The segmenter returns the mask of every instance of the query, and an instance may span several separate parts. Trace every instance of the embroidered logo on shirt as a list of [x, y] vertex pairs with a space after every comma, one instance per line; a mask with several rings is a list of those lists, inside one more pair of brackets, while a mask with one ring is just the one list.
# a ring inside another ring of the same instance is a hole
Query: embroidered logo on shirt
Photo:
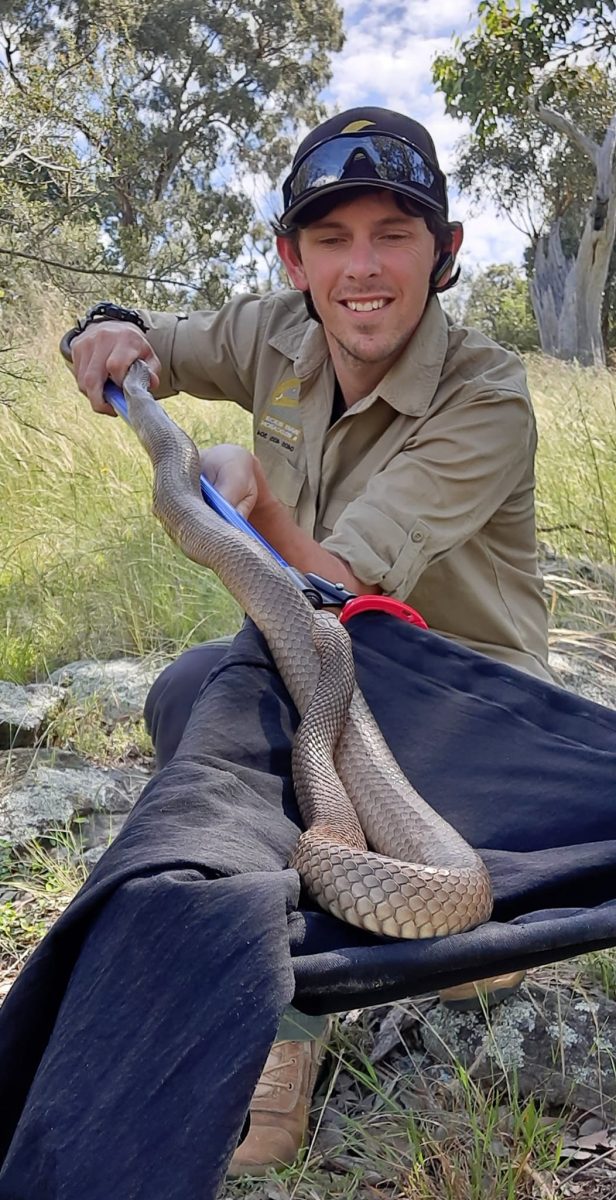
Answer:
[[300, 381], [293, 376], [279, 382], [273, 390], [266, 409], [257, 429], [256, 436], [293, 453], [299, 440], [301, 432], [301, 425], [299, 407]]

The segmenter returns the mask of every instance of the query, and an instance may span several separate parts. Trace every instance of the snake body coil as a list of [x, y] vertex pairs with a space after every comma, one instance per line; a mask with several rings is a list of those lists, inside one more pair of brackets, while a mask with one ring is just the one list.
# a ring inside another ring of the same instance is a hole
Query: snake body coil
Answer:
[[293, 749], [293, 774], [299, 806], [306, 825], [291, 859], [313, 899], [334, 915], [372, 932], [398, 938], [423, 938], [461, 932], [488, 920], [493, 903], [488, 872], [476, 852], [423, 801], [396, 764], [355, 681], [350, 639], [334, 616], [315, 610], [260, 543], [225, 523], [202, 502], [198, 453], [191, 439], [171, 421], [149, 392], [149, 371], [140, 361], [127, 372], [124, 387], [130, 422], [154, 465], [154, 512], [168, 533], [190, 559], [213, 570], [264, 635], [281, 676], [302, 719]]

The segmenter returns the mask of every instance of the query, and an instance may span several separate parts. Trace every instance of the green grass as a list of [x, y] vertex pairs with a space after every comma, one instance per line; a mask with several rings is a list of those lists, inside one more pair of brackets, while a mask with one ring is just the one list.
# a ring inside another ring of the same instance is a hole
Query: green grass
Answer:
[[616, 563], [616, 373], [584, 368], [535, 355], [527, 359], [529, 382], [537, 416], [539, 447], [537, 462], [537, 518], [540, 536], [562, 554], [587, 557], [594, 562], [612, 564]]
[[70, 695], [53, 718], [46, 725], [40, 744], [46, 748], [62, 748], [98, 765], [113, 767], [134, 763], [144, 763], [150, 766], [153, 760], [153, 746], [143, 718], [128, 717], [115, 722], [106, 718], [103, 701], [96, 695], [81, 699], [74, 699]]
[[585, 956], [583, 961], [586, 972], [590, 978], [598, 982], [604, 995], [611, 1000], [616, 1001], [616, 949], [604, 951], [594, 952]]
[[47, 930], [60, 915], [86, 878], [86, 872], [75, 833], [67, 830], [58, 830], [43, 842], [35, 841], [17, 850], [9, 846], [5, 839], [0, 839], [0, 1003], [21, 968]]
[[[452, 1056], [446, 1066], [436, 1066], [417, 1050], [423, 1031], [430, 1026], [430, 1002], [394, 1005], [399, 1020], [412, 1019], [395, 1052], [374, 1064], [371, 1055], [375, 1039], [370, 1026], [380, 1018], [377, 1009], [340, 1023], [329, 1047], [325, 1080], [319, 1089], [311, 1141], [299, 1163], [262, 1181], [249, 1178], [227, 1183], [221, 1200], [379, 1200], [558, 1200], [577, 1195], [598, 1200], [613, 1200], [615, 1181], [613, 1165], [589, 1163], [582, 1170], [570, 1162], [565, 1146], [575, 1144], [576, 1133], [567, 1111], [551, 1111], [540, 1100], [521, 1096], [514, 1073], [482, 1087]], [[580, 1190], [565, 1191], [569, 1178]]]
[[[616, 1162], [599, 1157], [581, 1164], [570, 1161], [566, 1146], [575, 1144], [582, 1113], [549, 1107], [538, 1097], [520, 1095], [515, 1072], [501, 1072], [497, 1056], [494, 1082], [475, 1080], [474, 1067], [464, 1068], [438, 1034], [444, 1053], [438, 1064], [421, 1047], [425, 1030], [437, 1031], [431, 1019], [431, 999], [426, 999], [366, 1011], [336, 1020], [315, 1102], [309, 1143], [296, 1164], [261, 1180], [247, 1178], [226, 1183], [220, 1200], [387, 1200], [565, 1200], [565, 1196], [611, 1200], [616, 1192]], [[50, 924], [58, 917], [86, 876], [77, 835], [60, 832], [15, 851], [0, 843], [0, 1000]], [[614, 955], [610, 951], [536, 972], [541, 987], [560, 987], [564, 1012], [568, 1004], [596, 993], [592, 979], [609, 993], [613, 985]], [[401, 1034], [389, 1053], [374, 1054], [382, 1018], [394, 1015]], [[568, 1180], [582, 1190], [565, 1190]]]
[[[192, 564], [175, 548], [150, 512], [151, 468], [147, 457], [124, 422], [94, 415], [62, 365], [49, 365], [40, 374], [40, 382], [21, 385], [11, 405], [0, 404], [0, 475], [2, 482], [0, 525], [0, 678], [21, 682], [46, 676], [54, 667], [80, 657], [108, 658], [123, 654], [174, 653], [192, 642], [237, 629], [240, 614], [235, 604], [212, 574]], [[223, 441], [247, 442], [250, 420], [236, 407], [175, 398], [165, 404], [201, 446]]]

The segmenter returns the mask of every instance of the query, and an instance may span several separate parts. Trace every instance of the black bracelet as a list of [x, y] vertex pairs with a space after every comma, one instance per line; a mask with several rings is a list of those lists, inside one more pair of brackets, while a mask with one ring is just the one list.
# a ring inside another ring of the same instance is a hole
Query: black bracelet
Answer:
[[84, 332], [87, 327], [93, 324], [108, 320], [120, 321], [133, 324], [139, 328], [143, 333], [147, 333], [148, 327], [137, 310], [124, 308], [111, 302], [101, 302], [89, 309], [85, 317], [77, 320], [75, 325], [63, 338], [64, 347], [68, 348], [75, 337]]

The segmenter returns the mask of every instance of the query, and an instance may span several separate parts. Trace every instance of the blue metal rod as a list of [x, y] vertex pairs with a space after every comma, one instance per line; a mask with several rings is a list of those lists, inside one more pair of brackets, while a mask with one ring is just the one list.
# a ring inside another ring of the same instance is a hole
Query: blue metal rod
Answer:
[[[200, 478], [201, 491], [205, 502], [224, 519], [231, 525], [247, 534], [260, 543], [276, 560], [284, 569], [295, 575], [295, 571], [267, 540], [263, 538], [247, 519], [242, 516], [227, 500], [223, 498], [214, 486], [201, 473]], [[109, 379], [103, 389], [104, 398], [116, 411], [130, 425], [126, 400], [122, 389]]]

